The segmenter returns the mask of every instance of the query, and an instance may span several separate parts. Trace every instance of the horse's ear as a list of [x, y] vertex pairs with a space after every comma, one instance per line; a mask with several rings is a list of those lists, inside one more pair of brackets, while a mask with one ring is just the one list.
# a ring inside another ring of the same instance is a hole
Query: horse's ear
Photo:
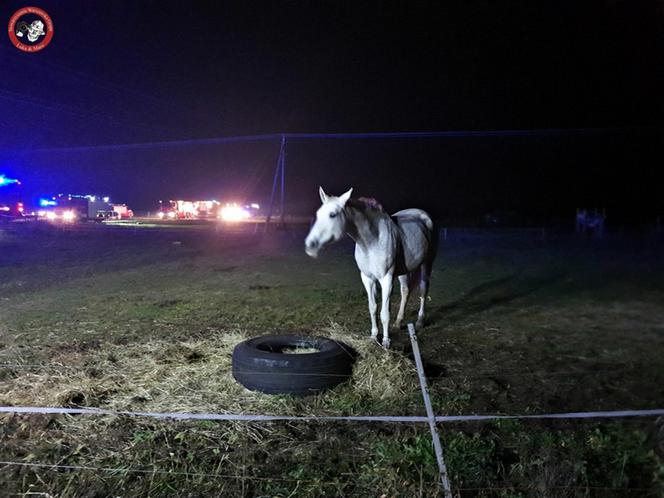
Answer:
[[344, 205], [345, 205], [350, 198], [353, 190], [353, 188], [350, 188], [350, 189], [339, 197], [339, 199], [343, 206]]
[[328, 195], [324, 192], [323, 188], [319, 186], [319, 192], [321, 200], [321, 201], [323, 204], [327, 202], [328, 198]]

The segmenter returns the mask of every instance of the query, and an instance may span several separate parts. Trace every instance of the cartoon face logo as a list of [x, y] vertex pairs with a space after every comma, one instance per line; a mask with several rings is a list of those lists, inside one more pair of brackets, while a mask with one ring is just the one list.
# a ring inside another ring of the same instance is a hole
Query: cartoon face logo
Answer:
[[16, 30], [16, 37], [23, 37], [27, 32], [27, 39], [31, 42], [35, 42], [40, 36], [44, 36], [46, 34], [44, 30], [44, 23], [40, 20], [35, 20], [29, 25], [24, 21], [17, 23]]
[[9, 22], [8, 31], [9, 38], [18, 49], [28, 52], [35, 52], [41, 50], [50, 43], [53, 36], [53, 23], [49, 15], [41, 9], [34, 7], [25, 7], [14, 13]]

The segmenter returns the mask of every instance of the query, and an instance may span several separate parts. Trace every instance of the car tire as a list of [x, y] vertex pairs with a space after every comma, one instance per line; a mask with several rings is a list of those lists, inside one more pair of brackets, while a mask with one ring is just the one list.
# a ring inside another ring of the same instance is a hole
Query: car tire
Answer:
[[[287, 394], [301, 396], [313, 394], [333, 387], [351, 378], [353, 365], [356, 355], [350, 346], [327, 338], [292, 335], [268, 335], [250, 339], [239, 343], [234, 349], [232, 357], [232, 370], [234, 378], [249, 390], [272, 394]], [[316, 348], [317, 352], [297, 354], [289, 354], [282, 352], [289, 348], [304, 348]]]

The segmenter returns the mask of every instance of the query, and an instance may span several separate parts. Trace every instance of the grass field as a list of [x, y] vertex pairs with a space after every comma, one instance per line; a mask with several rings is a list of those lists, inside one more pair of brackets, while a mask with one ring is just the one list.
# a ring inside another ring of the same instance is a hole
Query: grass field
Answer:
[[[151, 228], [100, 228], [68, 231], [30, 227], [0, 229], [0, 405], [87, 406], [118, 410], [340, 415], [380, 414], [417, 415], [425, 414], [405, 329], [392, 332], [393, 348], [389, 352], [370, 342], [365, 296], [348, 242], [337, 245], [316, 261], [305, 257], [302, 232], [281, 232], [269, 235]], [[531, 232], [451, 230], [434, 269], [428, 325], [418, 335], [437, 414], [499, 414], [652, 408], [664, 407], [664, 258], [661, 241], [647, 236], [613, 236], [597, 240]], [[400, 424], [165, 422], [137, 418], [48, 415], [4, 415], [0, 427], [0, 461], [99, 468], [103, 471], [0, 464], [0, 486], [8, 496], [369, 496], [382, 497], [438, 496], [437, 468], [427, 427]], [[610, 421], [513, 421], [443, 424], [440, 429], [453, 487], [460, 496], [664, 496], [664, 422], [653, 418]], [[269, 396], [245, 391], [230, 376], [232, 346], [242, 339], [266, 333], [293, 331], [332, 336], [349, 343], [360, 352], [351, 383], [314, 397]], [[408, 310], [414, 320], [416, 298]]]

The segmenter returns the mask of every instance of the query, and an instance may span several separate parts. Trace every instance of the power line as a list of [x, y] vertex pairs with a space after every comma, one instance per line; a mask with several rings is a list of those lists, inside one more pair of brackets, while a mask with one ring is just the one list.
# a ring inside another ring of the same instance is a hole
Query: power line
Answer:
[[180, 140], [86, 146], [56, 147], [34, 149], [30, 152], [83, 152], [117, 150], [143, 149], [222, 144], [279, 140], [283, 138], [287, 140], [364, 139], [408, 139], [480, 137], [542, 137], [576, 135], [591, 135], [660, 130], [659, 128], [637, 127], [627, 128], [579, 128], [533, 129], [487, 130], [433, 131], [345, 133], [277, 133], [221, 137], [184, 139]]
[[[75, 105], [67, 104], [59, 102], [47, 100], [2, 88], [0, 88], [0, 98], [36, 107], [43, 111], [48, 111], [60, 113], [67, 113], [85, 120], [101, 119], [112, 122], [116, 124], [158, 133], [168, 132], [167, 128], [159, 126], [145, 124], [128, 119], [103, 113], [98, 111], [88, 109]], [[30, 152], [28, 150], [23, 152]]]

